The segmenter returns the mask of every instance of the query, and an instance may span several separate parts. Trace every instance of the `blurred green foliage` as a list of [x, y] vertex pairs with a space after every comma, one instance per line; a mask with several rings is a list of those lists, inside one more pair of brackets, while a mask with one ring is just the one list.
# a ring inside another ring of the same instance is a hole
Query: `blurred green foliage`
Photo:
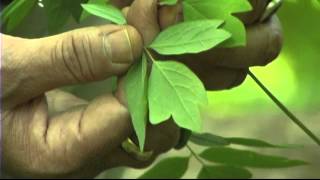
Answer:
[[[320, 90], [320, 82], [318, 74], [318, 67], [320, 64], [319, 58], [320, 44], [320, 23], [319, 19], [320, 15], [320, 3], [315, 0], [286, 0], [278, 14], [283, 26], [284, 36], [284, 48], [279, 58], [268, 66], [261, 68], [253, 68], [252, 70], [269, 89], [281, 100], [292, 109], [296, 110], [313, 111], [320, 103], [320, 98], [317, 94]], [[252, 112], [266, 111], [266, 109], [273, 110], [272, 112], [278, 112], [278, 110], [260, 89], [255, 84], [249, 76], [243, 85], [232, 90], [217, 92], [209, 92], [210, 102], [210, 109], [215, 113], [215, 117], [220, 116], [225, 117], [229, 115], [235, 116], [242, 115], [246, 115]]]

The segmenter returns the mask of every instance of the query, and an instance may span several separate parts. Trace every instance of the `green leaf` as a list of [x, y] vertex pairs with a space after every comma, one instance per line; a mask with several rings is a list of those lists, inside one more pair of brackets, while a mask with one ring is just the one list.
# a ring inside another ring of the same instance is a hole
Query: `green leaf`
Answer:
[[48, 0], [43, 0], [44, 8], [47, 18], [48, 26], [48, 30], [50, 34], [54, 34], [59, 33], [61, 29], [67, 22], [71, 16], [72, 15], [69, 9], [65, 6], [66, 0], [54, 0], [56, 1]]
[[70, 18], [74, 18], [75, 20], [79, 22], [82, 11], [81, 3], [85, 3], [89, 0], [43, 0], [44, 9], [47, 16], [48, 28], [50, 34], [54, 34], [59, 33], [62, 27], [67, 23]]
[[182, 177], [184, 175], [188, 168], [189, 158], [183, 157], [175, 157], [171, 158], [168, 158], [161, 161], [148, 171], [139, 178], [140, 179], [178, 179]]
[[150, 46], [153, 49], [159, 53], [165, 55], [175, 55], [189, 53], [198, 53], [212, 48], [223, 42], [229, 38], [230, 38], [230, 34], [222, 29], [216, 29], [224, 22], [219, 20], [200, 20], [198, 21], [184, 22], [170, 27], [165, 30], [159, 34]]
[[114, 23], [124, 25], [122, 24], [126, 24], [126, 20], [121, 11], [115, 7], [110, 4], [99, 4], [93, 3], [95, 4], [82, 4], [82, 6], [85, 10], [86, 11], [91, 14], [102, 18], [108, 20], [109, 20]]
[[86, 3], [89, 1], [87, 0], [75, 0], [69, 1], [71, 0], [67, 1], [65, 0], [64, 3], [65, 5], [63, 6], [67, 7], [67, 8], [71, 13], [72, 17], [78, 22], [80, 22], [82, 13], [83, 11], [83, 7], [82, 9], [81, 4]]
[[191, 137], [190, 136], [190, 141], [198, 145], [205, 146], [209, 146], [207, 147], [214, 146], [225, 146], [230, 145], [230, 142], [224, 138], [219, 136], [208, 133], [199, 134], [197, 133], [193, 133]]
[[[103, 5], [106, 4], [107, 0], [90, 0], [86, 3], [89, 4], [99, 4]], [[80, 22], [84, 20], [90, 16], [91, 14], [86, 11], [83, 11], [80, 18]]]
[[161, 62], [155, 61], [153, 64], [152, 71], [150, 76], [148, 93], [150, 121], [154, 124], [158, 124], [168, 120], [172, 116], [174, 120], [180, 127], [194, 131], [200, 131], [202, 126], [200, 110], [200, 106], [203, 106], [207, 104], [207, 96], [206, 91], [202, 83], [196, 75], [182, 63], [171, 61]]
[[294, 146], [277, 145], [271, 144], [267, 142], [260, 140], [256, 139], [246, 138], [232, 137], [234, 138], [224, 138], [232, 144], [239, 145], [247, 146], [251, 147], [266, 148], [287, 148], [292, 147]]
[[37, 0], [15, 0], [7, 6], [1, 13], [1, 24], [4, 25], [5, 25], [5, 32], [8, 33], [13, 31], [24, 19], [30, 12], [34, 6], [36, 4]]
[[160, 0], [160, 5], [173, 5], [177, 4], [178, 0]]
[[244, 168], [231, 166], [204, 166], [198, 175], [198, 179], [248, 179], [252, 178], [252, 176], [251, 172]]
[[239, 150], [230, 148], [222, 147], [219, 147], [215, 148], [211, 148], [206, 150], [202, 153], [199, 155], [203, 158], [207, 160], [212, 162], [235, 166], [245, 167], [262, 168], [283, 168], [299, 166], [308, 164], [306, 162], [298, 160], [290, 160], [286, 158], [282, 157], [266, 155], [256, 153], [251, 151], [243, 150]]
[[192, 21], [202, 19], [220, 19], [226, 21], [222, 28], [224, 29], [232, 34], [232, 37], [224, 43], [222, 45], [223, 47], [227, 47], [242, 46], [246, 44], [246, 33], [245, 28], [242, 22], [232, 14], [250, 11], [252, 8], [248, 0], [200, 0], [202, 1], [196, 0], [184, 0], [183, 3], [184, 13], [184, 17], [185, 21]]
[[147, 56], [143, 55], [142, 61], [133, 65], [130, 69], [126, 76], [125, 85], [125, 92], [128, 103], [128, 108], [132, 118], [133, 126], [139, 141], [140, 150], [143, 151], [144, 147], [146, 132], [147, 114], [148, 110], [147, 99], [147, 64], [146, 57]]
[[295, 145], [275, 145], [261, 140], [249, 138], [245, 138], [235, 137], [227, 138], [219, 136], [209, 133], [205, 133], [201, 134], [193, 133], [190, 139], [190, 141], [198, 145], [203, 146], [209, 147], [214, 146], [220, 146], [235, 145], [239, 145], [251, 147], [262, 148], [296, 148], [301, 146]]

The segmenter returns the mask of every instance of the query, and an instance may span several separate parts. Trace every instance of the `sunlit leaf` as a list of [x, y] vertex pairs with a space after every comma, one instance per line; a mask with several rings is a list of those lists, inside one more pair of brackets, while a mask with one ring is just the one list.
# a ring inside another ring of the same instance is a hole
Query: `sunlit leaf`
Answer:
[[246, 31], [244, 26], [242, 22], [237, 18], [233, 14], [237, 13], [250, 11], [252, 8], [248, 0], [184, 0], [183, 2], [184, 14], [184, 18], [186, 21], [190, 21], [202, 19], [220, 19], [224, 21], [223, 29], [224, 29], [232, 34], [232, 37], [224, 43], [223, 42], [222, 46], [227, 47], [242, 46], [246, 44]]
[[143, 151], [144, 147], [146, 133], [148, 105], [147, 104], [147, 63], [146, 56], [143, 56], [142, 60], [131, 67], [126, 77], [125, 86], [125, 92], [128, 103], [128, 108], [132, 118], [133, 126], [139, 141], [139, 145], [141, 150]]
[[205, 51], [214, 47], [221, 43], [230, 38], [230, 34], [223, 30], [217, 28], [224, 22], [219, 20], [201, 20], [195, 21], [181, 23], [170, 27], [160, 33], [152, 43], [150, 47], [159, 53], [165, 55], [170, 55], [174, 54], [175, 55], [189, 53], [198, 53], [202, 51]]
[[82, 4], [82, 6], [84, 9], [86, 11], [91, 14], [99, 17], [110, 21], [117, 24], [122, 24], [120, 25], [126, 24], [126, 20], [124, 16], [120, 10], [110, 4], [100, 4], [94, 3], [92, 4]]
[[149, 106], [150, 122], [153, 124], [158, 124], [168, 120], [172, 117], [176, 124], [183, 128], [195, 131], [200, 131], [202, 126], [202, 122], [200, 110], [200, 107], [207, 104], [207, 96], [205, 88], [199, 78], [187, 67], [181, 63], [170, 61], [154, 61], [150, 77], [148, 95]]

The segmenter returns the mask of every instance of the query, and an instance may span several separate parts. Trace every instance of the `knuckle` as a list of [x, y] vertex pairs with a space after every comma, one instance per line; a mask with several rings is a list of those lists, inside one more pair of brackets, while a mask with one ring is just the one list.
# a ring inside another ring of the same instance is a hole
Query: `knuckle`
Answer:
[[249, 1], [253, 8], [250, 12], [246, 12], [244, 13], [238, 14], [238, 16], [242, 21], [244, 23], [247, 25], [251, 25], [257, 22], [260, 18], [264, 12], [269, 0], [251, 0]]
[[268, 31], [268, 37], [265, 49], [264, 60], [264, 61], [259, 64], [264, 66], [268, 64], [278, 57], [281, 51], [283, 44], [283, 35], [282, 28], [280, 22], [276, 16], [273, 16], [270, 21], [268, 25], [269, 26]]
[[173, 120], [171, 120], [166, 122], [159, 125], [153, 127], [148, 131], [153, 132], [148, 135], [150, 135], [148, 140], [147, 138], [148, 143], [146, 145], [147, 149], [153, 151], [157, 154], [161, 154], [166, 152], [170, 150], [178, 144], [180, 136], [180, 128], [175, 124]]
[[231, 89], [240, 85], [244, 82], [247, 76], [247, 70], [242, 70], [240, 71], [239, 71], [232, 82], [227, 89]]
[[281, 51], [283, 43], [282, 33], [280, 31], [276, 30], [273, 30], [269, 38], [269, 41], [268, 46], [266, 52], [266, 57], [265, 61], [260, 64], [264, 66], [268, 64], [278, 57]]
[[85, 36], [79, 35], [76, 33], [68, 33], [62, 40], [57, 42], [54, 53], [53, 57], [54, 61], [60, 61], [60, 62], [69, 76], [77, 82], [85, 82], [94, 79], [94, 77], [91, 63], [93, 58], [92, 51], [90, 47], [90, 43]]
[[148, 167], [153, 164], [156, 158], [156, 156], [153, 156], [152, 158], [147, 161], [137, 161], [129, 163], [127, 163], [127, 166], [138, 169], [144, 169]]

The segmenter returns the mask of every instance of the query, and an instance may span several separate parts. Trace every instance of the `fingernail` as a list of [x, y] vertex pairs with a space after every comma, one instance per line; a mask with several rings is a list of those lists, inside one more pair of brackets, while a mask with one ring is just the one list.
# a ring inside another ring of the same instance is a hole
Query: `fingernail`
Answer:
[[109, 48], [109, 52], [111, 55], [111, 61], [116, 64], [130, 64], [138, 57], [142, 50], [138, 50], [138, 49], [142, 49], [142, 45], [141, 41], [140, 36], [133, 27], [125, 26], [119, 30], [114, 32], [111, 34], [107, 36], [105, 43], [105, 49], [108, 50]]

